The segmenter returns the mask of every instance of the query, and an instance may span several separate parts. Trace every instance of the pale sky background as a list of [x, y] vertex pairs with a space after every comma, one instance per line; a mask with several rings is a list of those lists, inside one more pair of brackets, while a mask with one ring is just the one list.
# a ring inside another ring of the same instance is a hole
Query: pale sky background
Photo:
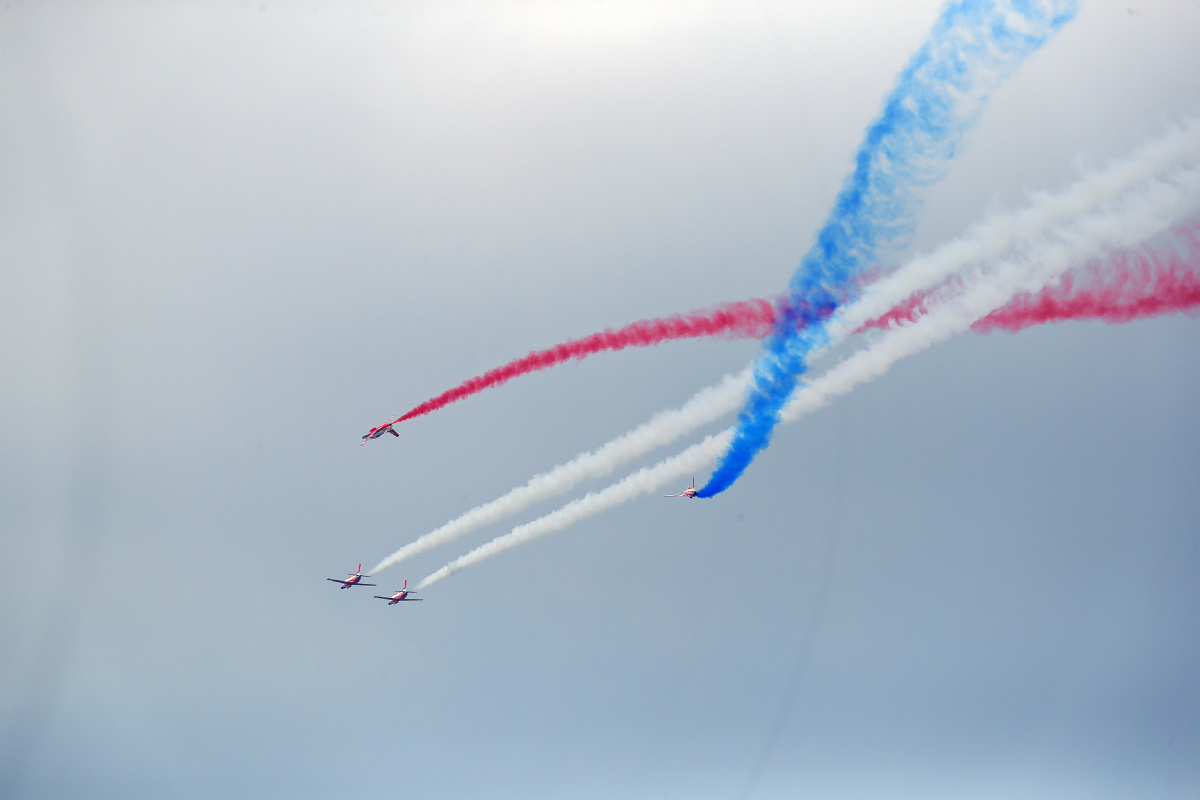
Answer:
[[[1200, 785], [1200, 320], [1179, 316], [1116, 326], [1086, 322], [949, 341], [785, 430], [730, 492], [706, 502], [645, 498], [429, 587], [425, 602], [393, 606], [327, 582], [672, 406], [755, 357], [756, 342], [701, 341], [601, 357], [529, 377], [402, 426], [402, 437], [358, 446], [363, 431], [468, 377], [538, 347], [637, 319], [781, 291], [828, 211], [864, 129], [941, 7], [935, 2], [42, 3], [8, 1], [0, 15], [0, 796], [15, 798], [487, 797], [492, 798], [1197, 798]], [[914, 246], [928, 250], [991, 210], [1019, 207], [1026, 191], [1066, 187], [1082, 165], [1121, 156], [1172, 121], [1200, 113], [1200, 0], [1095, 1], [1002, 87], [925, 208]], [[381, 574], [379, 591], [416, 580], [474, 546], [558, 505], [554, 501]]]

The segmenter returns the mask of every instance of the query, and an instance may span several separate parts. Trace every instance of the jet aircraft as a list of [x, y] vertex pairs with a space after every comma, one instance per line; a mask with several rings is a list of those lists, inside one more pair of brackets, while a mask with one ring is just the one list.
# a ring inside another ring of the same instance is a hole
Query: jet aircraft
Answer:
[[389, 422], [371, 429], [361, 437], [363, 441], [360, 446], [364, 445], [368, 441], [382, 436], [387, 433], [389, 433], [398, 438], [399, 434], [394, 430], [393, 426], [394, 422]]
[[408, 597], [416, 590], [407, 590], [407, 581], [405, 579], [403, 589], [396, 591], [392, 596], [375, 596], [375, 598], [389, 600], [388, 605], [390, 606], [402, 601], [419, 601], [423, 598], [418, 598]]
[[353, 586], [375, 586], [375, 584], [367, 584], [361, 582], [362, 578], [371, 576], [365, 576], [361, 574], [361, 570], [362, 564], [360, 563], [356, 572], [348, 575], [346, 579], [327, 578], [326, 580], [342, 584], [340, 588], [344, 589]]
[[663, 497], [681, 497], [696, 498], [695, 478], [694, 480], [694, 476], [691, 483], [681, 494], [666, 495]]

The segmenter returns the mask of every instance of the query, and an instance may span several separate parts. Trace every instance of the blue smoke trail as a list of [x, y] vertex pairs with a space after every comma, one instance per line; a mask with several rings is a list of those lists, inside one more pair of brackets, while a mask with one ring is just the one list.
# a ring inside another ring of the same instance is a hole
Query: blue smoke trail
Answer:
[[836, 308], [856, 296], [853, 279], [885, 249], [900, 247], [913, 230], [920, 203], [918, 191], [940, 180], [965, 133], [978, 118], [991, 92], [1075, 14], [1079, 0], [956, 0], [945, 6], [929, 37], [900, 74], [879, 118], [870, 125], [855, 157], [855, 167], [841, 189], [830, 216], [789, 284], [789, 299], [782, 303], [777, 325], [756, 362], [753, 381], [730, 446], [707, 484], [697, 492], [697, 497], [712, 497], [731, 486], [769, 441], [783, 408], [807, 367], [807, 354], [828, 341], [825, 323]]

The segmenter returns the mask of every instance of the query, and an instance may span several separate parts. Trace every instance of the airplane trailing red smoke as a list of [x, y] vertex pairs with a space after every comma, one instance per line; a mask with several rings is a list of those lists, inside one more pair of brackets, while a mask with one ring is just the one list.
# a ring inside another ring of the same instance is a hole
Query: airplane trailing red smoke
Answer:
[[[1059, 283], [1034, 294], [1022, 294], [971, 326], [975, 332], [988, 333], [999, 330], [1015, 332], [1037, 324], [1070, 320], [1099, 319], [1113, 323], [1170, 313], [1200, 313], [1200, 221], [1193, 221], [1132, 250], [1113, 253], [1104, 259], [1091, 261], [1065, 275]], [[751, 299], [668, 317], [639, 321], [615, 330], [611, 329], [534, 352], [475, 377], [416, 406], [387, 425], [398, 423], [423, 415], [517, 377], [601, 352], [656, 345], [669, 340], [709, 337], [761, 339], [769, 335], [780, 317], [779, 299]], [[864, 324], [857, 332], [914, 321], [936, 300], [937, 290], [912, 296], [887, 313]], [[787, 314], [785, 318], [803, 319], [805, 315]]]

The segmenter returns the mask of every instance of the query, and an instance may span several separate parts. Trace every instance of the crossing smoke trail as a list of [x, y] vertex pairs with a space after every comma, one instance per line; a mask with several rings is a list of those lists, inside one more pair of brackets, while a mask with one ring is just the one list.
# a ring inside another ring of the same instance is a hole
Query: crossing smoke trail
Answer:
[[[871, 345], [858, 351], [803, 388], [780, 413], [781, 422], [791, 422], [862, 383], [884, 374], [895, 362], [965, 330], [1021, 293], [1036, 293], [1075, 264], [1084, 263], [1117, 249], [1128, 249], [1167, 230], [1174, 220], [1196, 212], [1200, 201], [1200, 165], [1193, 163], [1126, 195], [1100, 209], [1035, 240], [1030, 246], [1011, 250], [1004, 258], [972, 266], [959, 279], [932, 292], [923, 317], [889, 328]], [[732, 441], [732, 430], [712, 435], [674, 457], [640, 470], [601, 491], [588, 494], [543, 517], [517, 527], [442, 567], [422, 580], [421, 589], [492, 556], [560, 530], [587, 517], [646, 494], [711, 462]]]
[[1068, 224], [1148, 180], [1195, 158], [1200, 151], [1200, 117], [1168, 129], [1164, 134], [1137, 147], [1127, 158], [1119, 160], [1098, 171], [1088, 173], [1059, 194], [1033, 193], [1028, 206], [1018, 211], [998, 214], [973, 225], [963, 237], [940, 246], [927, 256], [919, 256], [892, 273], [865, 287], [860, 298], [830, 322], [830, 336], [837, 338], [866, 327], [881, 327], [880, 322], [897, 318], [928, 289], [950, 279], [963, 265], [999, 257], [1012, 247], [1025, 246], [1056, 227]]
[[424, 402], [394, 420], [392, 424], [430, 413], [447, 405], [531, 372], [546, 369], [572, 359], [580, 359], [604, 351], [617, 351], [630, 347], [645, 347], [676, 339], [721, 336], [732, 338], [764, 338], [777, 320], [774, 304], [767, 300], [749, 300], [723, 304], [714, 308], [663, 318], [639, 321], [616, 330], [608, 330], [531, 353], [502, 366], [488, 371]]
[[[1049, 230], [1070, 222], [1200, 153], [1200, 120], [1194, 120], [1138, 147], [1129, 157], [1087, 174], [1060, 194], [1035, 193], [1025, 209], [993, 216], [972, 226], [964, 236], [917, 258], [866, 288], [858, 301], [840, 311], [829, 323], [830, 341], [838, 342], [915, 293], [941, 283], [966, 264], [996, 258], [1015, 247], [1028, 247]], [[736, 410], [749, 377], [748, 370], [696, 395], [681, 409], [661, 413], [637, 429], [534, 478], [497, 499], [478, 506], [396, 551], [369, 570], [373, 573], [445, 543], [574, 487], [584, 480], [610, 474], [616, 467]]]
[[[948, 4], [935, 24], [928, 41], [916, 53], [899, 77], [878, 119], [870, 126], [855, 158], [855, 167], [837, 198], [833, 212], [792, 279], [788, 290], [794, 307], [805, 305], [822, 309], [843, 304], [853, 290], [852, 280], [884, 250], [901, 244], [913, 228], [920, 203], [917, 191], [939, 180], [963, 136], [979, 116], [991, 92], [1076, 13], [1076, 0], [1045, 2], [962, 0]], [[757, 454], [767, 446], [781, 410], [791, 396], [813, 350], [830, 342], [823, 316], [807, 318], [802, 325], [779, 323], [754, 366], [754, 382], [739, 418], [732, 443], [698, 497], [713, 497], [733, 484]]]

